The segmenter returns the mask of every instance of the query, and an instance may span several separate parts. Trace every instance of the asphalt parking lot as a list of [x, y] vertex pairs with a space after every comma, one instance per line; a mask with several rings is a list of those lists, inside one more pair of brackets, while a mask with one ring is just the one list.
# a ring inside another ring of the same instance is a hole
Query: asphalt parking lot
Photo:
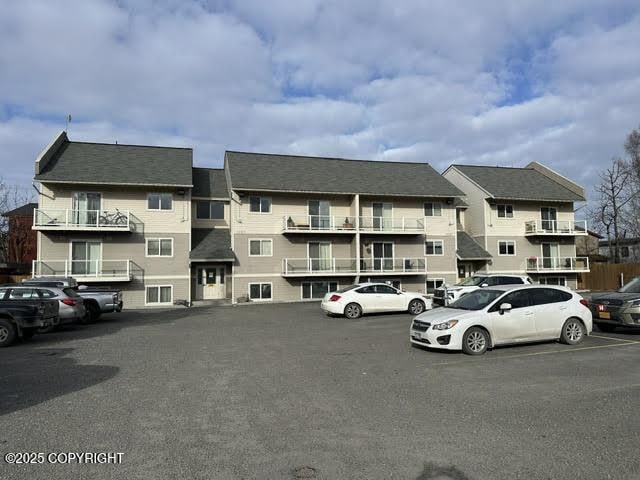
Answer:
[[0, 448], [1, 452], [123, 452], [121, 465], [8, 465], [0, 460], [0, 478], [95, 479], [280, 479], [303, 478], [334, 479], [640, 479], [640, 460], [636, 452], [640, 439], [640, 332], [596, 333], [581, 345], [572, 347], [555, 343], [499, 348], [479, 358], [412, 348], [408, 342], [409, 314], [367, 316], [354, 321], [323, 316], [316, 304], [278, 304], [124, 313], [106, 317], [98, 323], [43, 336], [0, 351]]

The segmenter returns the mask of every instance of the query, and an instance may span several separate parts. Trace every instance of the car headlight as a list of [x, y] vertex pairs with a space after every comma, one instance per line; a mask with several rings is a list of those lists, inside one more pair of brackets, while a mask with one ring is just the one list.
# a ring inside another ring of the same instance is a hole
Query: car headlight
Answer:
[[437, 330], [446, 330], [451, 328], [458, 324], [458, 320], [449, 320], [449, 321], [437, 324], [432, 325], [432, 329]]

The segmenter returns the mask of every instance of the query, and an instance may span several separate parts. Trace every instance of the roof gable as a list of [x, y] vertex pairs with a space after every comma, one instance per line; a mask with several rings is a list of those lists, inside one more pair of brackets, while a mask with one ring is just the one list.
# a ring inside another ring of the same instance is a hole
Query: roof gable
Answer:
[[202, 168], [194, 167], [192, 170], [193, 185], [192, 196], [197, 197], [220, 198], [228, 198], [227, 182], [224, 170], [220, 169]]
[[273, 191], [384, 195], [433, 197], [459, 197], [465, 194], [443, 177], [427, 163], [394, 162], [340, 159], [336, 158], [250, 153], [227, 151], [225, 155], [225, 164], [229, 171], [232, 190]]

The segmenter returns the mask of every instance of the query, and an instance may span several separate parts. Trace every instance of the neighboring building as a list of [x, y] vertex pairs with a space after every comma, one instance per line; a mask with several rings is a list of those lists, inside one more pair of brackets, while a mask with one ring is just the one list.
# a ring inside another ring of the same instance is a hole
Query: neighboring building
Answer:
[[[640, 263], [640, 238], [621, 238], [617, 241], [619, 252], [619, 263]], [[611, 252], [609, 246], [609, 241], [605, 240], [599, 240], [598, 247], [600, 256], [606, 261], [614, 262], [614, 259], [611, 253], [615, 247], [615, 240], [611, 239]]]
[[32, 261], [36, 259], [37, 251], [37, 244], [36, 233], [32, 228], [33, 218], [34, 212], [37, 207], [37, 203], [28, 203], [8, 212], [1, 214], [8, 219], [7, 244], [7, 258], [3, 260], [10, 264], [30, 265]]
[[600, 241], [604, 238], [599, 234], [591, 230], [587, 230], [587, 235], [581, 235], [576, 237], [576, 252], [577, 256], [589, 257], [590, 262], [607, 262], [607, 256], [600, 253]]
[[541, 283], [562, 284], [576, 288], [578, 273], [589, 271], [589, 258], [576, 254], [576, 237], [587, 235], [586, 222], [574, 220], [574, 202], [585, 201], [584, 189], [578, 185], [537, 162], [533, 162], [525, 168], [518, 168], [460, 165], [453, 165], [444, 172], [443, 176], [466, 194], [466, 204], [458, 207], [458, 221], [461, 232], [458, 238], [459, 252], [458, 270], [460, 278], [476, 271], [507, 273], [525, 273]]

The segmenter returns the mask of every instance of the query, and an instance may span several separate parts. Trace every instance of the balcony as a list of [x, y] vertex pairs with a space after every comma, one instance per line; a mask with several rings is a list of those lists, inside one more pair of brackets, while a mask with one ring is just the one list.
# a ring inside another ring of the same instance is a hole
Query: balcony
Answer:
[[553, 273], [585, 272], [589, 272], [589, 261], [588, 257], [534, 257], [526, 259], [526, 272], [540, 273], [555, 272]]
[[359, 230], [363, 233], [384, 234], [421, 234], [425, 232], [425, 226], [424, 217], [395, 217], [391, 218], [374, 216], [364, 216], [360, 218]]
[[359, 272], [357, 268], [357, 260], [353, 258], [283, 258], [282, 275], [286, 277], [331, 276], [354, 276], [358, 274], [377, 275], [424, 275], [426, 271], [426, 262], [424, 258], [389, 258], [361, 259]]
[[123, 260], [34, 260], [32, 264], [32, 277], [74, 277], [77, 281], [86, 283], [95, 282], [128, 282], [132, 280], [132, 260]]
[[570, 221], [548, 220], [535, 220], [525, 222], [525, 236], [566, 236], [587, 235], [587, 226], [586, 221]]
[[135, 230], [133, 216], [129, 211], [87, 210], [83, 210], [61, 209], [57, 210], [43, 209], [35, 209], [34, 216], [33, 229], [43, 231], [55, 230], [60, 231], [123, 231], [128, 232]]
[[283, 233], [302, 233], [306, 232], [319, 233], [348, 233], [352, 234], [356, 232], [355, 218], [351, 217], [323, 215], [287, 215], [283, 217]]

